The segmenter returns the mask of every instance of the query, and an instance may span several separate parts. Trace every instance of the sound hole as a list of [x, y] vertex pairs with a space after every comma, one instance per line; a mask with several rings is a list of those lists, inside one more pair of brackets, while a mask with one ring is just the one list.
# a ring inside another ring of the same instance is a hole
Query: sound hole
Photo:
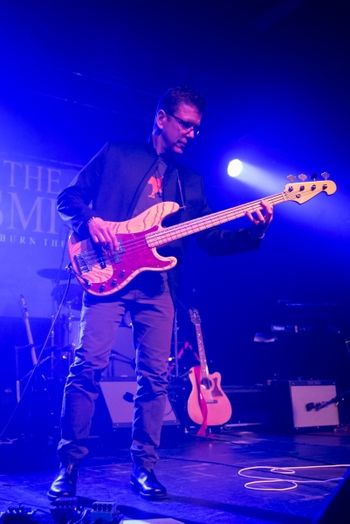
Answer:
[[208, 378], [202, 378], [201, 383], [201, 385], [205, 387], [205, 389], [210, 389], [212, 384], [210, 379]]

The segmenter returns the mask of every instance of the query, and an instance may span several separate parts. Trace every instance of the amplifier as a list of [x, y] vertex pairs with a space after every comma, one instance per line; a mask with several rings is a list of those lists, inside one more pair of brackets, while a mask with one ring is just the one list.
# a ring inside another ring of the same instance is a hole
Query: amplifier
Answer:
[[290, 381], [289, 383], [293, 421], [294, 428], [329, 426], [335, 426], [339, 425], [339, 417], [337, 405], [333, 400], [337, 396], [335, 383], [320, 382], [314, 381], [300, 382], [294, 382]]
[[334, 382], [328, 381], [312, 380], [298, 381], [288, 381], [272, 383], [270, 387], [270, 404], [273, 415], [273, 425], [279, 427], [285, 428], [287, 427], [296, 429], [305, 428], [333, 427], [339, 425], [339, 415], [338, 408], [335, 401], [336, 395], [336, 386]]
[[[130, 379], [122, 380], [104, 380], [100, 382], [100, 385], [102, 392], [112, 423], [113, 427], [131, 426], [133, 418], [134, 398], [137, 386], [136, 381], [131, 379], [131, 376]], [[167, 397], [163, 424], [167, 425], [178, 424], [178, 422], [168, 399]]]

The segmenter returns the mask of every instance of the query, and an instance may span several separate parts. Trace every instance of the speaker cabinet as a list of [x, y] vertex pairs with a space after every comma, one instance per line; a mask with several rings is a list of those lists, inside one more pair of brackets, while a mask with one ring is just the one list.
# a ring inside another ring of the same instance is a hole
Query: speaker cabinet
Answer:
[[330, 426], [335, 426], [339, 425], [339, 420], [338, 409], [336, 403], [331, 401], [336, 397], [336, 387], [334, 383], [314, 383], [309, 381], [305, 383], [301, 382], [289, 382], [293, 421], [294, 428]]
[[[113, 427], [123, 427], [131, 426], [133, 418], [134, 398], [137, 385], [136, 380], [105, 380], [100, 382], [100, 385], [105, 402], [112, 422]], [[167, 397], [163, 424], [168, 425], [176, 425], [178, 422], [168, 399]]]
[[114, 343], [111, 352], [109, 364], [103, 373], [104, 380], [112, 380], [122, 377], [126, 378], [133, 375], [135, 368], [135, 351], [133, 343], [133, 331], [131, 325], [124, 322], [123, 325], [118, 327]]
[[308, 380], [304, 381], [288, 381], [272, 383], [270, 387], [269, 402], [273, 416], [273, 426], [285, 429], [291, 429], [330, 427], [339, 426], [339, 417], [338, 408], [334, 400], [337, 394], [335, 383], [331, 382], [314, 380]]

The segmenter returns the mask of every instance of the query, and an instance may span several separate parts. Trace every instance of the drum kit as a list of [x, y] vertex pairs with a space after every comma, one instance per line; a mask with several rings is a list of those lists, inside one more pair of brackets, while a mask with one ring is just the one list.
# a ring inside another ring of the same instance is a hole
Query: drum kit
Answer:
[[60, 269], [48, 268], [38, 269], [37, 273], [40, 277], [51, 280], [52, 284], [52, 289], [51, 294], [52, 302], [53, 318], [57, 317], [53, 326], [51, 325], [50, 342], [47, 348], [45, 360], [50, 362], [50, 373], [57, 378], [65, 379], [70, 365], [72, 361], [74, 350], [77, 346], [79, 342], [79, 333], [80, 311], [82, 303], [82, 288], [77, 284], [70, 283], [67, 290], [69, 275], [66, 271]]
[[[42, 364], [49, 365], [48, 374], [53, 378], [65, 379], [68, 373], [69, 367], [73, 360], [74, 350], [80, 342], [80, 312], [82, 304], [83, 288], [79, 285], [71, 282], [68, 287], [69, 274], [65, 271], [60, 269], [44, 268], [36, 271], [40, 277], [51, 280], [52, 284], [51, 296], [52, 300], [52, 319], [56, 319], [53, 326], [51, 326], [50, 341], [43, 356]], [[134, 375], [134, 353], [132, 327], [130, 315], [127, 311], [123, 317], [117, 332], [115, 343], [111, 349], [110, 363], [102, 375], [106, 378], [116, 377], [122, 375]]]
[[29, 437], [46, 435], [50, 438], [56, 435], [59, 429], [59, 420], [64, 386], [69, 369], [74, 357], [74, 350], [79, 343], [79, 334], [80, 312], [82, 301], [82, 289], [80, 285], [70, 283], [69, 274], [65, 271], [47, 268], [37, 270], [38, 276], [51, 281], [52, 314], [50, 319], [40, 319], [40, 323], [34, 322], [36, 327], [34, 335], [39, 337], [43, 342], [37, 344], [33, 337], [27, 304], [24, 296], [20, 295], [20, 300], [28, 344], [15, 346], [15, 398], [17, 405], [6, 426], [6, 430]]
[[[40, 319], [40, 323], [34, 322], [35, 329], [33, 338], [29, 314], [25, 298], [22, 294], [20, 299], [28, 344], [15, 346], [15, 399], [18, 416], [10, 416], [11, 433], [30, 437], [47, 438], [51, 441], [58, 438], [60, 417], [63, 393], [67, 375], [74, 358], [74, 351], [80, 343], [80, 311], [82, 304], [83, 291], [81, 286], [70, 282], [70, 275], [65, 271], [47, 268], [37, 270], [37, 276], [51, 281], [52, 314], [50, 319]], [[112, 348], [110, 362], [103, 374], [104, 379], [114, 378], [121, 373], [121, 366], [126, 369], [126, 375], [132, 375], [134, 367], [131, 320], [125, 314], [118, 338]], [[42, 341], [34, 340], [37, 335]], [[20, 410], [18, 406], [24, 406]]]

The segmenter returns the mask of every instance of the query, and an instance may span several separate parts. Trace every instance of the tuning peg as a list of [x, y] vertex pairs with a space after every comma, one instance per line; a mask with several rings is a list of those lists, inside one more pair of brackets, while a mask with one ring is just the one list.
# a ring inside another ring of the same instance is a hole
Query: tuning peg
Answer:
[[322, 172], [320, 176], [324, 179], [327, 180], [330, 176], [331, 175], [327, 172]]
[[296, 179], [297, 178], [293, 175], [291, 174], [287, 176], [287, 180], [291, 182], [294, 182]]
[[298, 175], [299, 180], [302, 180], [300, 181], [305, 182], [307, 179], [308, 178], [306, 174], [302, 173]]

